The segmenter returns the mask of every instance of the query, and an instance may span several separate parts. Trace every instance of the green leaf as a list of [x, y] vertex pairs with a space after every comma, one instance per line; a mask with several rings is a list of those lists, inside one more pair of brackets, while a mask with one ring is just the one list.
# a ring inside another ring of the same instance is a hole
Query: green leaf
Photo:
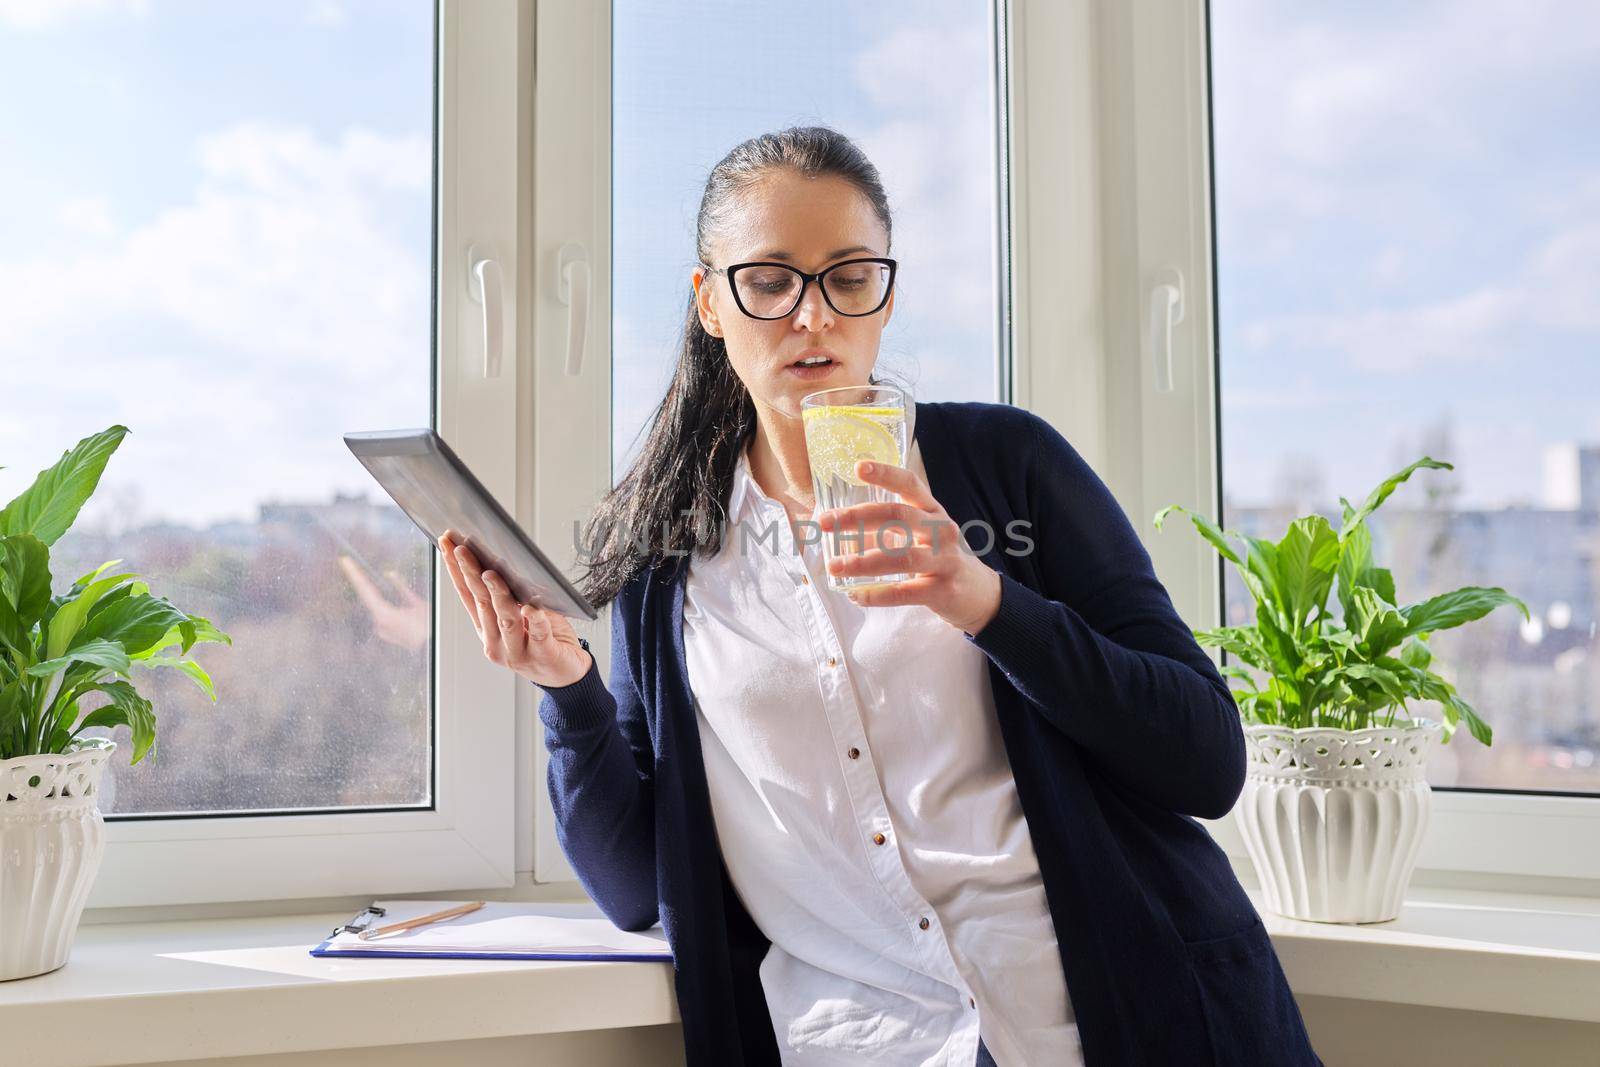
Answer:
[[1274, 565], [1277, 590], [1282, 599], [1282, 610], [1291, 632], [1302, 629], [1313, 611], [1324, 607], [1339, 565], [1341, 545], [1327, 519], [1318, 515], [1293, 520], [1285, 537], [1275, 546]]
[[1459, 712], [1460, 716], [1466, 723], [1470, 734], [1478, 741], [1486, 746], [1492, 746], [1492, 728], [1480, 718], [1473, 707], [1458, 696], [1452, 695], [1447, 704]]
[[49, 623], [46, 658], [56, 658], [63, 654], [82, 627], [90, 611], [98, 600], [124, 580], [133, 576], [128, 574], [119, 574], [94, 581], [59, 609]]
[[1350, 625], [1360, 639], [1368, 659], [1375, 659], [1385, 654], [1408, 635], [1406, 618], [1396, 608], [1384, 601], [1374, 590], [1364, 587], [1357, 587], [1352, 598], [1355, 616]]
[[33, 662], [37, 657], [29, 632], [29, 627], [23, 625], [10, 601], [0, 595], [0, 644], [13, 653], [13, 662], [25, 664]]
[[1207, 631], [1195, 631], [1194, 635], [1198, 643], [1205, 647], [1220, 647], [1232, 655], [1261, 670], [1271, 670], [1271, 660], [1253, 628], [1221, 627]]
[[1406, 621], [1406, 633], [1421, 634], [1452, 628], [1485, 616], [1496, 607], [1506, 604], [1513, 604], [1520, 608], [1525, 619], [1529, 617], [1527, 606], [1518, 598], [1497, 587], [1464, 587], [1400, 609]]
[[81, 630], [79, 640], [105, 639], [118, 642], [130, 656], [149, 649], [188, 617], [164, 599], [144, 594], [137, 594], [118, 601], [103, 611], [92, 615]]
[[1417, 469], [1454, 469], [1452, 464], [1434, 460], [1425, 456], [1385, 480], [1371, 492], [1360, 509], [1351, 511], [1347, 500], [1340, 498], [1345, 507], [1345, 515], [1339, 537], [1341, 541], [1346, 539], [1353, 527], [1360, 524], [1386, 500], [1400, 484], [1406, 481]]
[[27, 703], [27, 691], [22, 677], [17, 675], [0, 687], [0, 758], [11, 758], [23, 754], [9, 739], [23, 731], [25, 710]]
[[1246, 546], [1246, 557], [1243, 575], [1259, 605], [1265, 605], [1279, 622], [1280, 626], [1289, 626], [1289, 620], [1278, 583], [1277, 546], [1273, 542], [1242, 534], [1238, 535]]
[[201, 690], [215, 703], [217, 698], [212, 681], [208, 674], [198, 662], [191, 659], [175, 657], [155, 656], [141, 661], [142, 665], [150, 668], [167, 667], [178, 669], [191, 678]]
[[1420, 639], [1413, 639], [1405, 644], [1401, 651], [1400, 660], [1408, 666], [1420, 669], [1426, 669], [1432, 661], [1432, 653]]
[[1153, 522], [1154, 528], [1159, 531], [1167, 514], [1175, 510], [1188, 514], [1193, 524], [1205, 539], [1212, 544], [1223, 557], [1238, 566], [1243, 566], [1243, 561], [1227, 540], [1227, 535], [1215, 523], [1203, 516], [1189, 511], [1180, 505], [1173, 504], [1161, 509], [1154, 517]]
[[137, 764], [155, 742], [155, 720], [152, 704], [140, 695], [131, 683], [118, 680], [91, 687], [84, 692], [100, 690], [110, 696], [112, 702], [90, 713], [79, 725], [74, 733], [95, 727], [114, 727], [118, 725], [129, 725], [133, 735], [133, 749], [129, 765]]
[[1393, 672], [1371, 664], [1347, 664], [1339, 670], [1347, 676], [1364, 680], [1375, 684], [1391, 704], [1402, 705], [1411, 694], [1400, 676]]
[[194, 644], [208, 642], [232, 644], [231, 636], [217, 629], [208, 619], [195, 615], [191, 615], [171, 629], [156, 643], [143, 651], [131, 654], [131, 658], [137, 661], [147, 659], [176, 644], [181, 645], [181, 652], [187, 653]]
[[121, 674], [128, 675], [132, 663], [120, 644], [97, 638], [85, 642], [60, 657], [46, 660], [26, 668], [26, 675], [48, 677], [77, 663], [82, 663], [111, 668]]
[[0, 592], [13, 606], [25, 630], [30, 628], [40, 620], [50, 600], [52, 579], [49, 568], [48, 545], [30, 533], [20, 533], [0, 538]]
[[129, 431], [126, 426], [114, 425], [103, 431], [83, 439], [52, 466], [40, 472], [31, 486], [0, 511], [0, 535], [32, 534], [46, 545], [53, 544], [74, 522], [83, 504], [93, 493], [109, 458]]
[[75, 588], [85, 588], [94, 581], [106, 570], [118, 563], [122, 562], [121, 558], [103, 563], [93, 571], [80, 576], [74, 581]]

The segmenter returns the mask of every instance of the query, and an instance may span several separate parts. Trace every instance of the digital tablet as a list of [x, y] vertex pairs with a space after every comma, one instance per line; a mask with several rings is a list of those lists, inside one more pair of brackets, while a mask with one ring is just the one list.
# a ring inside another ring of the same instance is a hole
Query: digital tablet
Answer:
[[439, 539], [448, 529], [455, 532], [458, 542], [467, 546], [482, 566], [501, 576], [519, 601], [573, 618], [597, 619], [597, 610], [545, 555], [434, 430], [426, 428], [385, 431], [349, 432], [342, 438], [359, 461], [437, 548]]

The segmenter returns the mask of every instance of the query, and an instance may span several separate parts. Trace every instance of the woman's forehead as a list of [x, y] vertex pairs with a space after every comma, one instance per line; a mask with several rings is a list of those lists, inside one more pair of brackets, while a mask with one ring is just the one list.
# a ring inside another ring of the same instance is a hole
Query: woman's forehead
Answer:
[[884, 255], [885, 230], [866, 196], [850, 182], [831, 176], [812, 178], [787, 174], [760, 181], [744, 190], [728, 242], [730, 254], [738, 260], [770, 259], [802, 265], [834, 259], [847, 254]]

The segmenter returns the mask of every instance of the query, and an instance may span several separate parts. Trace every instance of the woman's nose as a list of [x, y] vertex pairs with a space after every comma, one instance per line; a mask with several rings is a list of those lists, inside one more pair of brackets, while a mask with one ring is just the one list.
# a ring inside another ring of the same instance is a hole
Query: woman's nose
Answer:
[[797, 327], [815, 330], [832, 323], [833, 314], [822, 293], [820, 280], [815, 279], [805, 285], [793, 315]]

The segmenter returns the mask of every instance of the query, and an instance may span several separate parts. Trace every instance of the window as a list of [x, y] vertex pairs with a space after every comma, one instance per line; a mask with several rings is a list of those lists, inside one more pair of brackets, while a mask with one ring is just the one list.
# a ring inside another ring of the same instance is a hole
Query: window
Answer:
[[[0, 172], [8, 241], [0, 252], [0, 353], [13, 403], [0, 433], [0, 486], [8, 500], [79, 439], [119, 422], [131, 428], [78, 521], [51, 552], [58, 593], [76, 576], [115, 558], [180, 607], [211, 618], [234, 642], [194, 648], [216, 685], [215, 705], [177, 671], [135, 671], [135, 682], [157, 708], [156, 752], [130, 767], [127, 728], [104, 785], [109, 844], [91, 905], [159, 904], [508, 883], [512, 874], [511, 766], [469, 766], [512, 740], [512, 684], [459, 639], [467, 622], [453, 602], [436, 618], [436, 552], [343, 446], [344, 431], [434, 425], [510, 499], [514, 472], [494, 461], [514, 438], [514, 416], [490, 418], [508, 383], [480, 386], [462, 368], [483, 367], [481, 313], [466, 297], [464, 255], [472, 243], [507, 261], [507, 284], [515, 284], [516, 13], [413, 0], [404, 4], [315, 0], [176, 8], [135, 4], [8, 6], [0, 11], [0, 85], [11, 166]], [[467, 162], [495, 162], [487, 145], [508, 145], [507, 165], [480, 180]]]
[[895, 218], [891, 253], [900, 260], [895, 311], [881, 344], [878, 368], [909, 384], [916, 400], [1006, 400], [1004, 236], [1001, 221], [1003, 160], [998, 156], [999, 99], [993, 11], [987, 0], [942, 0], [936, 3], [821, 6], [733, 5], [688, 8], [661, 0], [615, 0], [614, 19], [612, 127], [614, 298], [612, 315], [614, 480], [625, 472], [674, 370], [695, 260], [695, 221], [706, 176], [725, 153], [747, 138], [793, 125], [827, 124], [853, 139], [880, 170]]
[[[699, 199], [709, 170], [740, 140], [789, 125], [828, 124], [856, 140], [881, 171], [895, 215], [894, 253], [901, 261], [896, 309], [880, 350], [880, 367], [909, 382], [916, 400], [1027, 400], [1028, 372], [1021, 315], [1010, 275], [1018, 189], [1009, 182], [1009, 5], [976, 0], [846, 6], [718, 5], [707, 10], [644, 0], [618, 0], [613, 4], [546, 3], [538, 5], [534, 233], [534, 421], [529, 440], [538, 465], [534, 535], [570, 573], [578, 573], [578, 525], [627, 468], [652, 409], [665, 393], [687, 311]], [[541, 881], [572, 881], [543, 792], [547, 753], [537, 742], [529, 797], [537, 806], [535, 877]], [[608, 612], [586, 633], [607, 672]]]
[[[1358, 502], [1382, 478], [1425, 454], [1455, 464], [1452, 471], [1419, 471], [1370, 521], [1379, 561], [1393, 569], [1402, 604], [1464, 585], [1502, 586], [1529, 603], [1531, 622], [1509, 608], [1430, 640], [1439, 668], [1495, 729], [1488, 748], [1461, 731], [1429, 760], [1434, 787], [1600, 794], [1600, 442], [1597, 286], [1600, 257], [1600, 163], [1586, 103], [1600, 91], [1600, 13], [1583, 3], [1504, 7], [1437, 2], [1399, 6], [1214, 4], [1211, 15], [1223, 520], [1229, 528], [1278, 537], [1291, 517], [1321, 510], [1337, 523], [1339, 494]], [[1230, 567], [1223, 600], [1229, 624], [1249, 615], [1250, 598]], [[1413, 709], [1437, 717], [1437, 705]]]
[[100, 809], [113, 819], [137, 815], [429, 804], [431, 796], [432, 644], [429, 543], [354, 461], [339, 436], [346, 430], [431, 423], [433, 5], [415, 3], [383, 13], [271, 4], [121, 13], [5, 34], [11, 151], [29, 165], [7, 171], [6, 203], [35, 205], [12, 216], [1, 292], [11, 367], [31, 403], [14, 405], [6, 424], [7, 500], [81, 437], [121, 422], [131, 428], [75, 526], [53, 546], [52, 569], [60, 585], [117, 557], [180, 608], [210, 618], [235, 641], [193, 650], [216, 684], [216, 705], [176, 670], [140, 672], [135, 682], [158, 709], [157, 748], [129, 767], [127, 733], [106, 774]]

